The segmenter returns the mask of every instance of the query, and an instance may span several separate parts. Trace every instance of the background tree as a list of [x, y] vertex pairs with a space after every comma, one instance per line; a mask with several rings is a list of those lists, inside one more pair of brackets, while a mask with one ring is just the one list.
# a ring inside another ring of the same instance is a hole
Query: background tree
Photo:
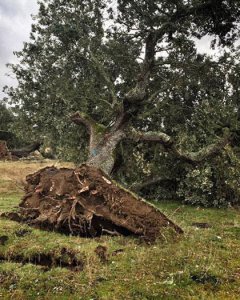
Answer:
[[11, 109], [6, 107], [5, 103], [1, 102], [0, 105], [0, 140], [6, 141], [9, 147], [15, 147], [19, 145], [20, 141], [16, 136], [16, 135], [14, 132], [14, 123], [16, 118], [15, 117]]
[[[18, 88], [9, 88], [10, 103], [19, 104], [16, 108], [23, 128], [33, 135], [47, 135], [54, 145], [57, 152], [70, 159], [77, 156], [79, 161], [87, 160], [88, 164], [99, 167], [121, 180], [140, 189], [139, 180], [144, 173], [149, 183], [165, 182], [176, 189], [180, 188], [179, 194], [186, 199], [184, 181], [190, 169], [221, 152], [234, 135], [238, 135], [238, 99], [237, 50], [233, 54], [225, 53], [218, 61], [197, 53], [193, 38], [200, 38], [206, 35], [212, 35], [215, 46], [229, 46], [230, 51], [234, 51], [232, 44], [238, 36], [238, 24], [240, 16], [240, 9], [237, 0], [222, 1], [210, 0], [133, 1], [119, 0], [111, 4], [103, 0], [67, 1], [46, 0], [39, 2], [39, 13], [32, 28], [30, 43], [25, 43], [24, 49], [16, 54], [20, 59], [20, 64], [11, 66], [19, 82]], [[86, 147], [87, 135], [90, 139], [88, 152]]]
[[0, 102], [0, 129], [1, 131], [5, 131], [9, 130], [10, 125], [13, 120], [13, 116], [11, 112], [5, 105], [5, 104]]

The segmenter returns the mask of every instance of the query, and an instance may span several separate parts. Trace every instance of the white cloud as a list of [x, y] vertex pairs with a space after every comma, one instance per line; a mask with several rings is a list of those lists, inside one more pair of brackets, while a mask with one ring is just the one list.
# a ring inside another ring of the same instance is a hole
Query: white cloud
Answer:
[[0, 0], [0, 100], [4, 95], [2, 91], [3, 86], [8, 85], [16, 85], [15, 80], [5, 75], [10, 72], [6, 67], [6, 63], [13, 63], [17, 61], [16, 57], [13, 55], [13, 51], [18, 51], [22, 49], [24, 41], [28, 41], [31, 28], [32, 21], [31, 14], [36, 14], [38, 8], [37, 4], [37, 0]]

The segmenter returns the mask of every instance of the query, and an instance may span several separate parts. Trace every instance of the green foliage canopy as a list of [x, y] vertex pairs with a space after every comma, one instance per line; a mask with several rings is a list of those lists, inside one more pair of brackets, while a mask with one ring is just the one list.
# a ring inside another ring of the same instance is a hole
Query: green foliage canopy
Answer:
[[[239, 1], [235, 0], [160, 0], [149, 1], [121, 0], [113, 2], [105, 0], [77, 0], [73, 1], [59, 0], [39, 0], [39, 11], [31, 30], [31, 41], [25, 44], [22, 51], [16, 53], [21, 63], [10, 66], [17, 77], [18, 88], [6, 88], [10, 103], [15, 105], [15, 110], [19, 117], [18, 129], [24, 133], [28, 127], [29, 136], [45, 136], [59, 154], [66, 159], [82, 161], [86, 158], [87, 134], [82, 126], [77, 128], [69, 121], [69, 115], [78, 110], [90, 114], [93, 119], [109, 128], [114, 124], [126, 94], [134, 88], [145, 65], [144, 56], [154, 56], [149, 82], [145, 88], [144, 101], [135, 105], [129, 123], [136, 129], [144, 132], [155, 131], [163, 131], [175, 138], [180, 148], [194, 151], [211, 142], [222, 134], [222, 128], [227, 127], [231, 130], [236, 146], [239, 134], [239, 53], [232, 44], [239, 36], [238, 30], [240, 15]], [[139, 181], [142, 176], [151, 177], [161, 174], [182, 184], [188, 173], [189, 167], [168, 153], [162, 154], [163, 146], [158, 144], [128, 143], [123, 142], [119, 150], [124, 162], [117, 176], [120, 180], [129, 184]], [[205, 54], [198, 54], [194, 41], [195, 38], [201, 38], [207, 35], [213, 37], [212, 47], [226, 47], [222, 55], [214, 59]], [[150, 37], [156, 44], [154, 52], [145, 47]]]

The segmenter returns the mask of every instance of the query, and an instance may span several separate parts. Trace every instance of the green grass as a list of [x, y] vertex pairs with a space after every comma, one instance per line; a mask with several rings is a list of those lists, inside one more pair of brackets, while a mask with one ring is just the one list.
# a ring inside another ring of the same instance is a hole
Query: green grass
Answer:
[[[239, 299], [240, 289], [240, 214], [239, 210], [231, 209], [207, 209], [185, 206], [173, 202], [156, 204], [163, 212], [184, 229], [185, 233], [182, 237], [174, 238], [167, 236], [150, 246], [142, 243], [137, 239], [122, 237], [110, 237], [104, 236], [97, 239], [87, 239], [62, 235], [56, 233], [37, 230], [8, 220], [0, 219], [0, 237], [5, 235], [9, 238], [5, 245], [0, 245], [0, 255], [6, 259], [0, 263], [0, 299], [80, 299], [87, 300], [94, 299], [109, 300], [134, 299], [138, 300], [169, 299]], [[28, 262], [34, 256], [49, 255], [55, 259], [66, 263], [70, 258], [68, 253], [73, 254], [78, 260], [83, 262], [84, 266], [82, 271], [71, 270], [63, 267], [56, 267], [48, 268]], [[11, 189], [11, 182], [0, 178], [0, 211], [12, 210], [19, 203], [22, 192], [19, 188]], [[107, 247], [108, 262], [102, 262], [94, 251], [99, 244]], [[199, 229], [191, 225], [194, 222], [206, 222], [213, 227], [206, 229]], [[29, 230], [25, 236], [19, 237], [17, 232], [24, 229]], [[24, 264], [14, 262], [18, 254], [24, 260]]]

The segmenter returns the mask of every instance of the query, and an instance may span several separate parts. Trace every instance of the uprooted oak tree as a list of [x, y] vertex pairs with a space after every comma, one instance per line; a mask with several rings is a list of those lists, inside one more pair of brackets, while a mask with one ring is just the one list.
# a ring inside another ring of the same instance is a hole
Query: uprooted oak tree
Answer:
[[[201, 38], [207, 35], [213, 37], [213, 42], [226, 46], [231, 45], [238, 36], [237, 28], [240, 17], [240, 9], [237, 1], [196, 0], [192, 1], [139, 1], [117, 0], [112, 3], [106, 0], [64, 1], [49, 0], [40, 2], [39, 13], [31, 32], [31, 42], [25, 44], [24, 49], [16, 54], [22, 63], [11, 66], [18, 79], [20, 85], [15, 89], [7, 89], [12, 102], [19, 103], [19, 128], [27, 126], [32, 129], [33, 134], [45, 134], [52, 137], [57, 149], [65, 149], [63, 145], [66, 140], [73, 140], [73, 146], [78, 143], [81, 135], [81, 150], [86, 140], [85, 127], [89, 138], [88, 158], [85, 163], [90, 168], [97, 168], [109, 175], [117, 171], [116, 150], [118, 145], [123, 140], [130, 144], [147, 143], [163, 145], [161, 149], [175, 157], [190, 164], [197, 164], [220, 153], [230, 141], [230, 133], [225, 116], [220, 126], [208, 128], [204, 137], [208, 145], [197, 150], [180, 148], [177, 134], [185, 131], [190, 126], [192, 131], [198, 131], [198, 126], [193, 121], [199, 113], [203, 113], [202, 105], [215, 103], [220, 101], [215, 111], [223, 106], [227, 107], [228, 101], [234, 103], [231, 92], [233, 85], [228, 87], [231, 77], [226, 80], [226, 70], [222, 70], [222, 62], [231, 69], [231, 64], [227, 56], [218, 63], [213, 61], [208, 57], [197, 53], [193, 38]], [[73, 123], [79, 125], [78, 129], [67, 122], [70, 115]], [[233, 104], [230, 111], [237, 112]], [[212, 114], [209, 118], [216, 118], [216, 114]], [[49, 191], [44, 196], [51, 195]]]

